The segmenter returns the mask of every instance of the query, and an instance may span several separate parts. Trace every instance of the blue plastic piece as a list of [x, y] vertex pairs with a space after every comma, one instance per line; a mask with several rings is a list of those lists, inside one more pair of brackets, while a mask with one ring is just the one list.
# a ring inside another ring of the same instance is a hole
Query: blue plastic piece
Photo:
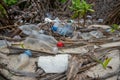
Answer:
[[52, 29], [53, 31], [57, 31], [58, 27], [54, 26], [52, 26]]
[[32, 56], [32, 52], [29, 50], [27, 50], [23, 53], [29, 56]]

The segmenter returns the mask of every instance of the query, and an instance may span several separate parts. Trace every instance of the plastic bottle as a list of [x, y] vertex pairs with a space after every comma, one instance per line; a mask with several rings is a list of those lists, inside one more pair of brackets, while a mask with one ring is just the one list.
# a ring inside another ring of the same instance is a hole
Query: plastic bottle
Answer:
[[65, 25], [62, 31], [64, 35], [68, 36], [72, 36], [73, 32], [74, 28], [73, 30], [72, 23], [69, 23], [65, 24]]
[[4, 48], [8, 46], [11, 46], [11, 43], [5, 40], [0, 40], [0, 49]]
[[64, 25], [63, 25], [59, 22], [57, 22], [53, 25], [52, 30], [52, 31], [56, 32], [61, 35], [66, 36], [71, 36], [73, 32], [73, 30], [72, 23], [67, 23]]
[[29, 57], [33, 55], [32, 54], [30, 50], [26, 50], [24, 53], [19, 55], [18, 60], [18, 64], [16, 68], [18, 70], [22, 69], [23, 68], [29, 64]]
[[26, 41], [25, 39], [24, 44], [25, 48], [34, 50], [38, 51], [42, 51], [56, 53], [57, 52], [57, 48], [56, 43], [57, 45], [57, 40], [53, 37], [48, 35], [42, 34], [37, 34], [39, 35], [35, 34], [37, 35], [32, 35], [26, 38]]

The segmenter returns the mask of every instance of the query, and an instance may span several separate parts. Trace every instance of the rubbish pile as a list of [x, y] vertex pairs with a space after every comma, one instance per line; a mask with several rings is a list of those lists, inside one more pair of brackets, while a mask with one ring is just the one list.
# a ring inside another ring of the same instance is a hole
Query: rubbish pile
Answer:
[[[37, 80], [35, 79], [42, 80], [94, 80], [117, 80], [118, 78], [119, 68], [120, 62], [119, 64], [120, 40], [119, 36], [120, 38], [119, 30], [112, 32], [112, 28], [110, 26], [104, 25], [88, 25], [90, 26], [84, 28], [79, 27], [76, 23], [76, 21], [70, 20], [59, 20], [61, 19], [57, 18], [54, 20], [48, 19], [50, 18], [45, 18], [45, 23], [35, 24], [27, 24], [19, 26], [20, 33], [15, 34], [12, 40], [21, 40], [19, 41], [10, 41], [10, 40], [6, 38], [7, 39], [0, 40], [0, 71], [2, 70], [2, 73], [6, 75], [7, 74], [8, 79], [17, 80]], [[107, 60], [106, 64], [103, 63]], [[98, 20], [101, 21], [102, 23], [102, 20]]]

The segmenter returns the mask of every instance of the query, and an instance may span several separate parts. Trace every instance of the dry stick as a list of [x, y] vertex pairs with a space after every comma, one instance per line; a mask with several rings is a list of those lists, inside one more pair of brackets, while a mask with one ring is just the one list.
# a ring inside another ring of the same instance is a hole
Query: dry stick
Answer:
[[39, 80], [58, 80], [62, 77], [65, 77], [65, 73], [53, 74], [48, 74], [44, 73], [46, 74]]
[[82, 59], [77, 59], [79, 58], [75, 56], [73, 57], [72, 57], [71, 61], [69, 63], [69, 68], [67, 74], [67, 80], [70, 80], [76, 77], [76, 76], [79, 71], [79, 69], [83, 63], [83, 59], [81, 58]]
[[17, 27], [14, 25], [7, 25], [9, 26], [0, 27], [0, 31], [2, 29], [10, 28]]
[[[120, 62], [119, 65], [119, 70], [118, 68], [119, 74], [118, 72], [117, 79], [119, 80], [120, 78]], [[120, 52], [119, 54], [119, 61], [120, 59]]]
[[54, 80], [59, 80], [67, 77], [66, 76], [64, 73], [63, 75], [59, 75], [58, 77], [51, 79]]
[[[109, 14], [111, 15], [108, 15], [108, 19], [103, 23], [107, 23], [108, 21], [108, 24], [111, 24], [115, 22], [114, 20], [113, 22], [113, 20], [117, 14], [118, 13], [120, 13], [120, 8], [119, 10], [120, 6], [120, 4], [119, 2], [116, 6], [116, 9]], [[116, 18], [117, 18], [117, 17], [116, 16]], [[118, 19], [118, 21], [119, 21], [119, 20]]]
[[8, 41], [21, 41], [26, 40], [24, 38], [20, 39], [15, 39], [8, 37], [4, 36], [0, 36], [0, 39], [6, 39]]
[[60, 79], [61, 80], [67, 80], [67, 77], [62, 77], [64, 78]]
[[98, 64], [95, 62], [88, 64], [80, 68], [78, 73], [80, 73], [87, 70], [96, 65]]
[[62, 4], [66, 6], [63, 6], [62, 10], [65, 11], [67, 10], [65, 9], [67, 9], [69, 4], [71, 4], [71, 0], [67, 0], [65, 4]]
[[[35, 50], [31, 50], [32, 51], [37, 53], [43, 53], [43, 54], [51, 54], [51, 55], [54, 55], [54, 53], [44, 52], [43, 51], [35, 51]], [[23, 49], [23, 48], [16, 48], [16, 47], [8, 46], [8, 49], [17, 49], [17, 50], [22, 50], [25, 51], [26, 49]], [[29, 49], [30, 50], [30, 49]]]
[[100, 45], [101, 48], [105, 48], [116, 47], [120, 46], [120, 41], [116, 42], [108, 43]]
[[5, 75], [0, 72], [0, 79], [5, 80], [11, 80], [5, 76], [7, 75]]

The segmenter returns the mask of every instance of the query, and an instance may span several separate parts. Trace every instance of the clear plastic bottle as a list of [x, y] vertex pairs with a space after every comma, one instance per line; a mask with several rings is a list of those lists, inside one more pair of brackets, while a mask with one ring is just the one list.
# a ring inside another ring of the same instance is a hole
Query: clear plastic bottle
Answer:
[[57, 49], [56, 44], [57, 44], [57, 40], [53, 37], [48, 35], [43, 34], [40, 34], [36, 35], [32, 35], [26, 38], [26, 41], [25, 39], [24, 44], [25, 48], [34, 50], [38, 51], [51, 52], [56, 54]]
[[33, 55], [32, 54], [30, 50], [26, 50], [24, 53], [19, 55], [18, 60], [18, 64], [16, 68], [17, 70], [21, 70], [22, 69], [29, 64], [29, 57]]
[[56, 32], [61, 35], [66, 36], [71, 36], [73, 32], [74, 28], [73, 30], [72, 23], [67, 23], [63, 25], [59, 22], [57, 22], [53, 25], [52, 29], [55, 33]]
[[0, 49], [4, 48], [8, 46], [11, 46], [11, 43], [5, 40], [0, 40]]

